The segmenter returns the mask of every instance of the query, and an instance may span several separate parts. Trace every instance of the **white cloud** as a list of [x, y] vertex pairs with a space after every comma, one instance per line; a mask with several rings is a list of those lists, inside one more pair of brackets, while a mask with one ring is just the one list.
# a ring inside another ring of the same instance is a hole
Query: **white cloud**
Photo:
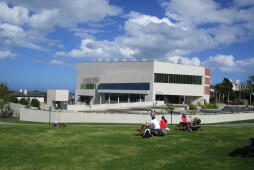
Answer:
[[21, 6], [14, 6], [13, 8], [9, 8], [7, 4], [3, 2], [0, 2], [0, 20], [4, 22], [7, 22], [11, 24], [23, 25], [26, 21], [27, 23], [29, 16], [28, 18], [29, 10]]
[[94, 40], [90, 39], [85, 39], [84, 41], [83, 39], [79, 49], [75, 49], [67, 53], [62, 51], [63, 52], [58, 52], [54, 55], [57, 56], [69, 57], [78, 58], [86, 57], [101, 56], [102, 54], [102, 50], [101, 48], [97, 48], [93, 46], [94, 42]]
[[[220, 4], [211, 0], [206, 1], [200, 0], [187, 1], [183, 0], [173, 0], [169, 2], [164, 2], [162, 6], [165, 8], [167, 18], [159, 18], [154, 16], [144, 15], [134, 12], [124, 16], [125, 17], [129, 17], [124, 26], [125, 35], [115, 37], [113, 41], [99, 41], [85, 33], [79, 49], [74, 49], [68, 52], [62, 51], [54, 54], [58, 56], [81, 57], [95, 57], [99, 58], [103, 57], [120, 58], [124, 57], [141, 59], [141, 58], [165, 60], [164, 59], [169, 56], [179, 56], [201, 51], [208, 49], [226, 46], [235, 42], [242, 42], [253, 38], [254, 32], [254, 18], [251, 17], [254, 11], [254, 7], [243, 9], [235, 5], [225, 8]], [[86, 44], [83, 43], [90, 39], [92, 40]]]
[[55, 65], [64, 65], [64, 62], [59, 60], [52, 60], [48, 63], [50, 64]]
[[63, 61], [54, 59], [50, 61], [49, 64], [59, 66], [66, 66], [71, 68], [76, 69], [76, 65], [70, 64], [71, 63], [66, 63]]
[[6, 51], [0, 51], [0, 60], [6, 59], [10, 58], [8, 59], [15, 59], [16, 55], [17, 54], [11, 53], [12, 52], [8, 50]]
[[173, 56], [171, 57], [167, 57], [168, 61], [174, 63], [178, 63], [179, 59], [183, 62], [181, 63], [185, 65], [200, 66], [200, 60], [196, 57], [195, 57], [191, 59], [190, 59], [186, 57], [177, 56]]
[[253, 68], [254, 62], [254, 58], [250, 58], [242, 60], [235, 60], [233, 55], [225, 55], [219, 54], [215, 56], [210, 56], [208, 59], [203, 62], [202, 63], [203, 66], [210, 69], [214, 71], [215, 70], [223, 72], [246, 72], [253, 73], [254, 71], [254, 66]]
[[78, 0], [53, 0], [55, 1], [47, 0], [20, 1], [18, 0], [3, 0], [6, 2], [0, 2], [0, 23], [2, 27], [0, 30], [0, 45], [18, 46], [40, 50], [48, 50], [40, 46], [39, 43], [43, 42], [49, 44], [51, 40], [46, 39], [47, 34], [54, 32], [56, 26], [64, 28], [76, 28], [79, 23], [85, 23], [89, 24], [95, 22], [101, 21], [108, 16], [114, 16], [119, 15], [122, 11], [122, 9], [116, 6], [112, 5], [111, 6], [107, 0], [88, 0], [84, 1]]
[[109, 1], [105, 0], [84, 0], [86, 1], [78, 0], [42, 0], [44, 1], [38, 0], [29, 1], [11, 0], [5, 0], [16, 4], [20, 5], [36, 13], [31, 17], [34, 17], [30, 23], [35, 27], [37, 23], [41, 27], [46, 26], [42, 24], [46, 24], [49, 27], [53, 27], [51, 26], [57, 25], [61, 27], [75, 27], [77, 23], [85, 23], [99, 21], [103, 19], [107, 16], [114, 16], [119, 15], [122, 11], [122, 9], [116, 6], [109, 4]]

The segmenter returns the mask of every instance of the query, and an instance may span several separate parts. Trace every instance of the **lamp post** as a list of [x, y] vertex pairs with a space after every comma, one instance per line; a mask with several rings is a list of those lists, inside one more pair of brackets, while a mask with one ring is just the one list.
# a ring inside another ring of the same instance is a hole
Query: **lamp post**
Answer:
[[172, 125], [172, 114], [173, 106], [172, 103], [170, 107], [171, 111], [171, 127]]
[[52, 109], [50, 105], [49, 110], [49, 126], [50, 124], [51, 113], [51, 109]]

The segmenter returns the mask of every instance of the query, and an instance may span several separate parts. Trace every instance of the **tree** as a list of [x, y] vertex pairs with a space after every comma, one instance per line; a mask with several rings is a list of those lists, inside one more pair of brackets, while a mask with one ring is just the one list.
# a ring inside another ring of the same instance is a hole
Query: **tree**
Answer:
[[10, 96], [9, 101], [13, 103], [18, 103], [19, 102], [17, 98], [15, 97], [11, 97]]
[[26, 105], [28, 106], [29, 102], [28, 103], [28, 99], [22, 98], [19, 100], [19, 104]]
[[254, 75], [250, 75], [252, 76], [249, 76], [246, 82], [247, 88], [246, 86], [246, 91], [248, 94], [253, 93], [254, 93]]
[[38, 107], [36, 108], [40, 109], [40, 101], [39, 103], [38, 99], [32, 99], [31, 102], [31, 106], [34, 107]]
[[223, 82], [219, 84], [216, 84], [215, 87], [216, 92], [222, 94], [226, 95], [229, 94], [230, 98], [233, 99], [235, 98], [235, 94], [233, 89], [233, 85], [231, 81], [229, 79], [225, 78], [224, 78]]
[[1, 110], [0, 114], [4, 113], [3, 112], [4, 107], [8, 102], [9, 98], [8, 97], [9, 93], [9, 89], [6, 82], [1, 82], [0, 85], [0, 112]]
[[9, 99], [9, 89], [6, 82], [0, 82], [0, 113], [1, 117], [12, 116], [14, 112], [11, 109], [9, 103], [8, 105]]

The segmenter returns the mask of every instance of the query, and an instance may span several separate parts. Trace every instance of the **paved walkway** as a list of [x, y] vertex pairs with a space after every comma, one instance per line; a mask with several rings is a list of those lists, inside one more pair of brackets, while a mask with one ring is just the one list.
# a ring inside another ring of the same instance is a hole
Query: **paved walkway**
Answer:
[[[254, 123], [240, 123], [238, 124], [225, 124], [209, 125], [204, 125], [200, 124], [203, 126], [221, 127], [254, 127]], [[137, 124], [129, 125], [104, 125], [92, 124], [76, 125], [68, 125], [68, 123], [66, 124], [69, 126], [137, 126]], [[0, 122], [0, 125], [33, 125], [44, 126], [48, 126], [48, 124], [30, 124], [14, 123], [4, 122]], [[53, 123], [50, 124], [53, 125]]]

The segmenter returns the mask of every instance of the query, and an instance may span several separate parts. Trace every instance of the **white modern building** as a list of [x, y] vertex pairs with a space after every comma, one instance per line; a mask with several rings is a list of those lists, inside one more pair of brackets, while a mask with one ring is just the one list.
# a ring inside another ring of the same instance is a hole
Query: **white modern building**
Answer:
[[186, 65], [155, 61], [124, 61], [122, 62], [79, 62], [77, 68], [77, 81], [75, 93], [75, 101], [78, 103], [84, 103], [92, 105], [95, 104], [140, 102], [162, 101], [167, 102], [185, 104], [188, 102], [197, 103], [198, 101], [202, 103], [205, 101], [209, 102], [210, 88], [210, 70], [203, 68], [205, 67], [190, 66]]
[[48, 90], [47, 91], [47, 103], [48, 107], [50, 107], [54, 110], [58, 110], [58, 109], [62, 110], [66, 110], [67, 108], [69, 97], [69, 90], [60, 90], [54, 89], [50, 89]]

